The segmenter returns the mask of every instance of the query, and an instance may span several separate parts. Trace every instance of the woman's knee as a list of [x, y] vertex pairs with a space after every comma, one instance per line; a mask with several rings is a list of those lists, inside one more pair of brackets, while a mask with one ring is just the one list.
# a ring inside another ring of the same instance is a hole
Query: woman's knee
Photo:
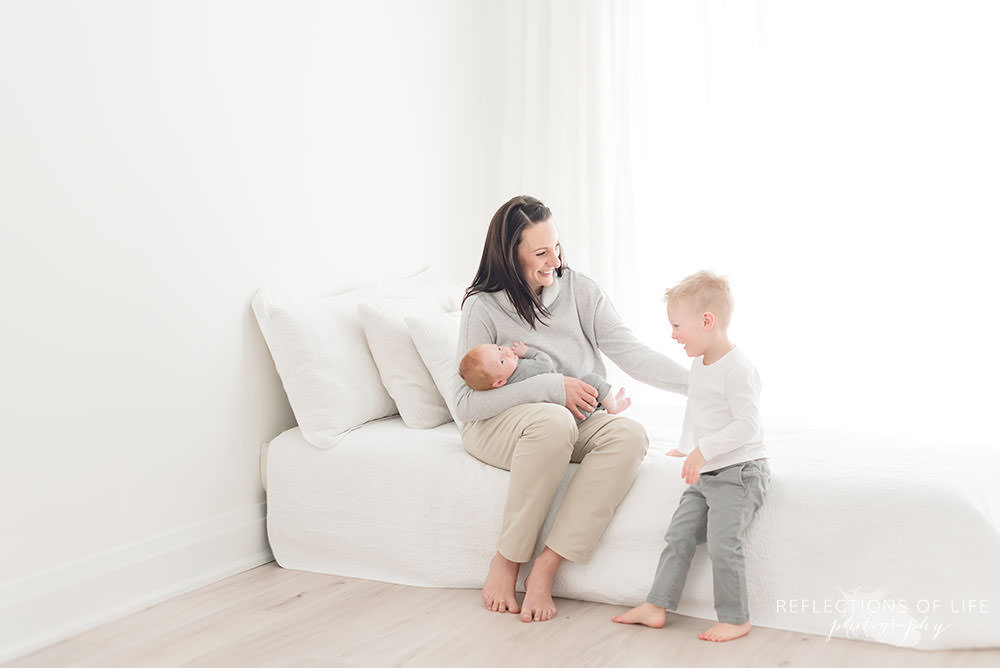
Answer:
[[613, 422], [610, 426], [614, 429], [616, 434], [623, 444], [634, 456], [637, 460], [641, 460], [645, 455], [648, 449], [649, 443], [649, 439], [645, 429], [642, 424], [630, 418], [624, 417], [620, 417]]
[[550, 403], [533, 404], [534, 409], [531, 414], [529, 423], [523, 428], [522, 435], [527, 436], [534, 440], [549, 442], [565, 442], [571, 445], [575, 443], [579, 435], [578, 427], [575, 420], [569, 410], [563, 406]]

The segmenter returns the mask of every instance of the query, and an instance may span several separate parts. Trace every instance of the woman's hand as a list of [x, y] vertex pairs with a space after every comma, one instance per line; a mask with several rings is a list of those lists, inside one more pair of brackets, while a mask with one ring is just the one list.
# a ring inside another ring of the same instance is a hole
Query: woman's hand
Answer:
[[579, 379], [568, 376], [564, 376], [565, 391], [566, 399], [565, 405], [575, 417], [582, 420], [586, 417], [583, 412], [591, 412], [595, 410], [598, 400], [598, 391], [592, 386]]

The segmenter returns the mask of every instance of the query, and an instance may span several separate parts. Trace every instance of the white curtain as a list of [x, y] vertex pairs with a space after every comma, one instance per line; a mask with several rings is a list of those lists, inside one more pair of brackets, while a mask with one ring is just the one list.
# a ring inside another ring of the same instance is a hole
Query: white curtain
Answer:
[[995, 236], [1000, 210], [1000, 3], [973, 0], [699, 1], [649, 2], [643, 8], [632, 102], [637, 108], [636, 225], [626, 227], [638, 272], [634, 284], [615, 284], [615, 296], [637, 300], [633, 324], [646, 339], [667, 340], [661, 297], [664, 288], [694, 270], [709, 268], [730, 277], [737, 302], [731, 336], [757, 362], [764, 380], [764, 411], [785, 423], [800, 423], [998, 443], [992, 416], [999, 400], [996, 290], [1000, 283]]
[[553, 211], [570, 264], [592, 276], [609, 291], [622, 293], [638, 279], [630, 258], [634, 248], [630, 230], [632, 219], [632, 125], [634, 121], [632, 47], [636, 38], [639, 3], [620, 0], [510, 0], [487, 4], [487, 76], [483, 87], [489, 133], [484, 138], [484, 209], [491, 212], [516, 193], [540, 197]]
[[595, 277], [613, 297], [625, 320], [648, 342], [685, 363], [689, 362], [669, 339], [662, 296], [664, 288], [697, 269], [711, 269], [731, 278], [737, 306], [730, 335], [761, 367], [765, 416], [793, 423], [998, 442], [990, 420], [999, 399], [996, 290], [1000, 282], [994, 229], [1000, 220], [1000, 5], [986, 0], [746, 0], [620, 1], [520, 0], [489, 4], [488, 76], [483, 88], [488, 110], [483, 191], [490, 211], [516, 192], [536, 195], [553, 207], [571, 264]]

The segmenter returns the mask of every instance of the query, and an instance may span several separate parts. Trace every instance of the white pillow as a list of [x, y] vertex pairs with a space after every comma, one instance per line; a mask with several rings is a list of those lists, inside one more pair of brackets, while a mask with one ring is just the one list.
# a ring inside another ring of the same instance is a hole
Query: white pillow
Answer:
[[444, 312], [457, 308], [461, 288], [456, 288], [454, 298], [383, 301], [377, 304], [362, 304], [360, 308], [361, 322], [373, 357], [383, 384], [395, 402], [400, 415], [407, 427], [423, 429], [432, 428], [451, 421], [452, 417], [446, 404], [437, 388], [410, 335], [405, 318]]
[[[455, 312], [406, 317], [406, 323], [413, 341], [420, 356], [429, 371], [440, 394], [444, 399], [453, 419], [456, 413], [453, 402], [460, 386], [464, 382], [458, 374], [458, 361], [456, 357], [460, 317], [460, 310]], [[456, 424], [462, 424], [455, 418]]]
[[254, 294], [252, 306], [303, 436], [311, 444], [320, 448], [333, 447], [349, 431], [366, 422], [396, 413], [396, 405], [382, 384], [363, 331], [358, 310], [361, 304], [389, 298], [413, 297], [430, 292], [454, 290], [454, 283], [442, 274], [428, 270], [411, 277], [393, 280], [339, 294], [308, 298], [296, 298], [263, 289]]

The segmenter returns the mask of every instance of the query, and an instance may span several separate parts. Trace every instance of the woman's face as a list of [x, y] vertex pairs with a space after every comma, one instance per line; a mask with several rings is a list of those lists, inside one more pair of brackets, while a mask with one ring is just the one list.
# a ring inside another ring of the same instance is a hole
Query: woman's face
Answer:
[[561, 266], [558, 231], [550, 219], [529, 225], [522, 229], [520, 242], [518, 246], [517, 253], [523, 276], [534, 293], [540, 293], [543, 287], [552, 284], [555, 278], [554, 270]]

